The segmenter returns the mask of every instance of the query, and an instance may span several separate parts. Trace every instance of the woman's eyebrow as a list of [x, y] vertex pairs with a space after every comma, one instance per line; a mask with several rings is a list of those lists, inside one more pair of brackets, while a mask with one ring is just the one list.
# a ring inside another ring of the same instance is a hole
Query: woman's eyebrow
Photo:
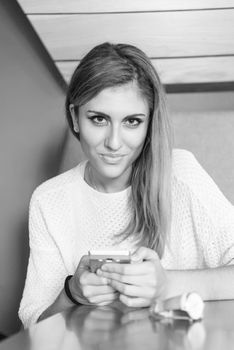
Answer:
[[142, 116], [142, 117], [146, 117], [147, 116], [143, 113], [137, 113], [135, 114], [127, 115], [126, 118], [132, 118]]
[[108, 117], [110, 116], [104, 113], [99, 111], [89, 110], [86, 112], [91, 113], [92, 113], [107, 117]]
[[[136, 113], [134, 114], [128, 115], [124, 118], [132, 118], [142, 116], [140, 117], [145, 117], [147, 116], [143, 113]], [[90, 113], [94, 113], [102, 116], [108, 117], [110, 116], [104, 113], [99, 111], [89, 110], [86, 112]]]

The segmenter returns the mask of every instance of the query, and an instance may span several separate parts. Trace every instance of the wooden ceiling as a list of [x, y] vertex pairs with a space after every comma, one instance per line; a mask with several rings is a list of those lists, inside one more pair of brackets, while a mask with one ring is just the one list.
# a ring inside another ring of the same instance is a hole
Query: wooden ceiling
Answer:
[[17, 0], [64, 78], [68, 82], [74, 69], [84, 55], [94, 46], [104, 41], [117, 42], [124, 42], [134, 44], [146, 52], [157, 69], [163, 83], [167, 86], [176, 86], [180, 89], [196, 86], [196, 90], [211, 89], [221, 90], [224, 88], [233, 89], [234, 83], [234, 0], [117, 0]]

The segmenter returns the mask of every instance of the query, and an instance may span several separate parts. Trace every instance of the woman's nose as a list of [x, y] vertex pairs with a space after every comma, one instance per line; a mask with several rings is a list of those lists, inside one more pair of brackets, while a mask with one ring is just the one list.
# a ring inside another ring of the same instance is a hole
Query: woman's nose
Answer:
[[106, 135], [105, 142], [105, 146], [110, 149], [114, 151], [118, 150], [121, 146], [121, 137], [119, 128], [115, 127], [110, 127]]

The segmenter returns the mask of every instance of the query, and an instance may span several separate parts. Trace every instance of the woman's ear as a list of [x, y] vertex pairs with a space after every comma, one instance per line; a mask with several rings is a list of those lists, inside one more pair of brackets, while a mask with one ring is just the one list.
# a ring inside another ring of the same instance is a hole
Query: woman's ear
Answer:
[[79, 130], [78, 119], [75, 113], [74, 105], [72, 104], [69, 105], [69, 110], [72, 118], [73, 124], [73, 128], [76, 133], [79, 133]]

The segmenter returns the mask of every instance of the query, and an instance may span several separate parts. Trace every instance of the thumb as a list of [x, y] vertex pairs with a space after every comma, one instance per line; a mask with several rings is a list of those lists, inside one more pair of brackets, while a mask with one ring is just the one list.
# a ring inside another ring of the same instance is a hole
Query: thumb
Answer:
[[159, 260], [158, 254], [152, 249], [144, 247], [140, 247], [132, 254], [131, 259], [132, 262], [141, 262], [145, 260]]
[[89, 270], [89, 256], [87, 255], [83, 255], [85, 256], [82, 256], [78, 265], [78, 269], [81, 271]]

